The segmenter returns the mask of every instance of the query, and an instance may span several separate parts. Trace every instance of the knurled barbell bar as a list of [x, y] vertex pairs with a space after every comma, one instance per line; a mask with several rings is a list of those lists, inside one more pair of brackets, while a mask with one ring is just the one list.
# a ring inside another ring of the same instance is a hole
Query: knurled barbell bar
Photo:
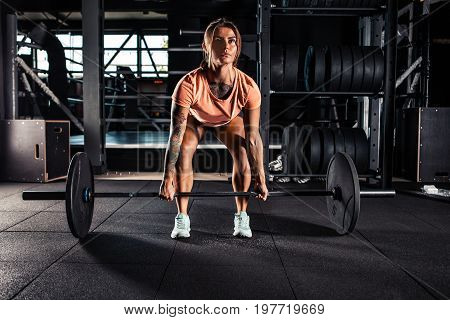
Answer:
[[[369, 197], [373, 198], [384, 197], [392, 197], [396, 194], [394, 190], [360, 190], [358, 177], [355, 166], [352, 160], [347, 154], [338, 152], [334, 155], [328, 166], [326, 182], [326, 189], [309, 189], [290, 191], [275, 191], [269, 193], [269, 197], [292, 196], [327, 196], [327, 207], [330, 219], [339, 234], [351, 233], [355, 227], [359, 216], [360, 206], [360, 197]], [[158, 192], [117, 192], [99, 193], [95, 192], [92, 167], [86, 153], [79, 152], [74, 155], [71, 161], [68, 172], [65, 192], [39, 191], [24, 191], [22, 195], [23, 200], [65, 200], [67, 220], [72, 234], [76, 237], [82, 239], [88, 234], [92, 221], [95, 198], [132, 197], [158, 197]], [[257, 196], [258, 192], [180, 192], [175, 194], [176, 197], [188, 196], [193, 197], [212, 197]]]

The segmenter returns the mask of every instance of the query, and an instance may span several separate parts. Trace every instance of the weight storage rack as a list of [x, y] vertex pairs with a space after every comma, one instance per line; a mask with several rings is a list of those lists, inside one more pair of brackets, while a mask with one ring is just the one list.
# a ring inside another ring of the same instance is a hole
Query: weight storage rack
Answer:
[[[370, 146], [370, 172], [379, 179], [381, 188], [390, 188], [392, 184], [395, 95], [397, 42], [396, 43], [398, 9], [396, 0], [387, 0], [382, 6], [375, 8], [305, 8], [289, 7], [289, 1], [283, 1], [283, 7], [278, 7], [269, 0], [258, 0], [257, 27], [258, 34], [259, 56], [257, 75], [262, 95], [261, 110], [261, 134], [264, 146], [264, 155], [266, 172], [269, 172], [268, 163], [270, 162], [269, 155], [270, 113], [271, 96], [278, 95], [288, 95], [295, 96], [316, 95], [332, 97], [342, 95], [358, 96], [359, 121], [368, 134]], [[295, 16], [359, 16], [359, 46], [377, 46], [383, 48], [385, 69], [382, 88], [380, 92], [369, 93], [303, 92], [277, 92], [271, 89], [271, 27], [272, 19], [274, 15]], [[382, 33], [384, 27], [384, 38]]]

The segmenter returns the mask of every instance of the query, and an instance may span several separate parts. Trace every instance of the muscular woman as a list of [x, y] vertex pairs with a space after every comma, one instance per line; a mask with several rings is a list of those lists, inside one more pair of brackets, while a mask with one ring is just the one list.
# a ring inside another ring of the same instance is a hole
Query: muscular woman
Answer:
[[[222, 18], [210, 23], [205, 32], [202, 45], [204, 57], [200, 67], [190, 72], [180, 79], [172, 96], [171, 124], [169, 142], [166, 154], [163, 180], [160, 187], [160, 198], [170, 201], [174, 199], [175, 192], [190, 192], [193, 185], [193, 176], [192, 159], [198, 145], [207, 130], [212, 130], [215, 135], [227, 148], [233, 159], [232, 185], [235, 192], [248, 191], [253, 176], [254, 182], [254, 190], [258, 193], [257, 197], [265, 201], [268, 195], [263, 164], [263, 147], [259, 130], [261, 97], [259, 89], [254, 80], [236, 67], [241, 48], [241, 36], [236, 26], [228, 20]], [[235, 197], [236, 211], [234, 218], [234, 236], [251, 237], [250, 219], [247, 213], [248, 197]], [[176, 197], [178, 212], [171, 238], [190, 237], [190, 222], [188, 214], [188, 197]]]

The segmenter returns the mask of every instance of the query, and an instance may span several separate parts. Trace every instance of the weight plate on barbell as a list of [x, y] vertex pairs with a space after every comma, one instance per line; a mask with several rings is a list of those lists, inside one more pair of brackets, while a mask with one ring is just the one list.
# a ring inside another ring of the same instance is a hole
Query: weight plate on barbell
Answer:
[[333, 190], [337, 191], [336, 197], [327, 197], [327, 206], [330, 220], [333, 224], [339, 234], [351, 233], [355, 227], [359, 216], [360, 208], [360, 190], [357, 172], [352, 160], [346, 153], [336, 153], [330, 162], [327, 170], [326, 189], [329, 190]]
[[340, 89], [339, 91], [341, 91], [345, 92], [350, 90], [352, 85], [353, 61], [351, 49], [349, 47], [343, 46], [341, 49], [342, 67], [342, 71]]
[[338, 90], [340, 86], [341, 78], [341, 74], [342, 70], [340, 48], [338, 47], [332, 47], [328, 49], [326, 57], [326, 68], [328, 68], [326, 80], [327, 80], [328, 84], [329, 91], [333, 92]]
[[322, 137], [322, 161], [320, 173], [325, 173], [327, 170], [328, 165], [335, 152], [334, 138], [332, 130], [329, 128], [323, 128], [321, 129]]
[[355, 128], [354, 130], [355, 148], [356, 168], [359, 173], [366, 173], [368, 169], [369, 163], [369, 151], [368, 140], [365, 131], [361, 128]]
[[372, 86], [371, 91], [377, 93], [380, 89], [382, 85], [384, 77], [384, 57], [382, 52], [379, 48], [374, 54], [374, 69], [375, 67], [374, 73], [374, 77]]
[[283, 47], [280, 45], [275, 45], [271, 46], [271, 89], [276, 90], [282, 90], [283, 86], [283, 62], [284, 58]]
[[[77, 152], [72, 158], [69, 168], [66, 185], [66, 198], [65, 202], [66, 206], [66, 213], [69, 226], [71, 233], [76, 237], [82, 239], [88, 234], [92, 221], [94, 205], [94, 180], [92, 167], [90, 162], [86, 153], [82, 152]], [[86, 197], [88, 190], [91, 194], [91, 197]], [[86, 199], [82, 199], [84, 195]]]
[[295, 91], [297, 86], [297, 81], [298, 77], [297, 76], [299, 56], [299, 47], [296, 45], [286, 45], [285, 50], [284, 71], [283, 87], [283, 91]]
[[355, 161], [355, 144], [353, 132], [353, 129], [349, 128], [342, 128], [341, 130], [343, 134], [344, 138], [345, 149], [345, 153], [346, 153], [351, 157], [352, 161]]
[[360, 47], [353, 47], [351, 48], [353, 60], [353, 69], [351, 91], [356, 92], [360, 91], [363, 80], [364, 74], [364, 63], [363, 54]]

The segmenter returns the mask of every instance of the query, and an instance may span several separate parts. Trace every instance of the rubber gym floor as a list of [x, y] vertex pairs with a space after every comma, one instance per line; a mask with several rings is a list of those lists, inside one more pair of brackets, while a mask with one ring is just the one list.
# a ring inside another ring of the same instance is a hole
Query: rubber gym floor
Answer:
[[[172, 240], [170, 236], [177, 205], [156, 199], [132, 198], [96, 199], [93, 223], [89, 237], [81, 243], [71, 235], [67, 226], [63, 201], [21, 201], [22, 190], [64, 190], [63, 181], [42, 185], [23, 183], [0, 183], [0, 298], [5, 299], [440, 299], [450, 297], [450, 236], [450, 204], [398, 194], [395, 198], [381, 199], [362, 199], [361, 214], [354, 234], [341, 236], [337, 234], [328, 219], [325, 199], [320, 197], [273, 198], [264, 203], [251, 198], [249, 209], [254, 238], [241, 240], [231, 235], [233, 228], [234, 198], [200, 198], [190, 201], [191, 239]], [[157, 191], [160, 181], [103, 181], [96, 181], [96, 192]], [[231, 191], [231, 184], [227, 182], [196, 181], [193, 191]], [[283, 184], [284, 189], [300, 185]]]

